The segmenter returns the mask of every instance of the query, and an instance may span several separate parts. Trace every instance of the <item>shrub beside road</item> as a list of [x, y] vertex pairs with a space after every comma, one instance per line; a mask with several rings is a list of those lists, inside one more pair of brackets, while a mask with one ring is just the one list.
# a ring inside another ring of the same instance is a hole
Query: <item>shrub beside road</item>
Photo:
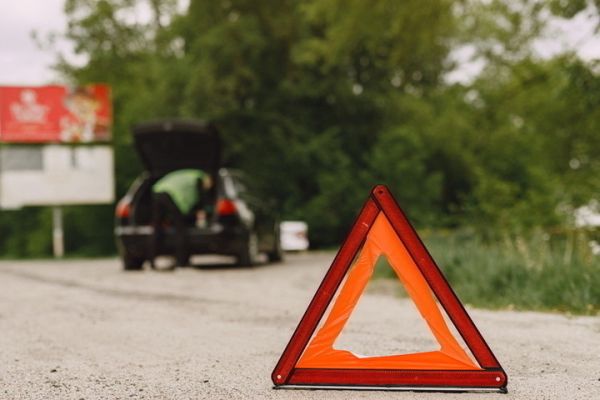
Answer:
[[[478, 235], [462, 232], [425, 231], [422, 237], [430, 252], [461, 299], [466, 303], [487, 308], [556, 311], [593, 315], [600, 313], [600, 256], [593, 254], [589, 244], [592, 235], [583, 231], [574, 231], [558, 236], [550, 236], [541, 231], [528, 236], [506, 236], [500, 240], [484, 241]], [[394, 278], [392, 269], [387, 268], [377, 268], [378, 276]]]

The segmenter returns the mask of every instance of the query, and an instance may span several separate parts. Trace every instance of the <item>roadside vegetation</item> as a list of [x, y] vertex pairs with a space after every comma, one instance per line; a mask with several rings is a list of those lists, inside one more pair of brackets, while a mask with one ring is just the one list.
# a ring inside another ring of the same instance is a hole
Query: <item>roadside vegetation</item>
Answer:
[[[301, 0], [191, 0], [184, 10], [176, 0], [67, 0], [65, 7], [68, 23], [66, 34], [84, 64], [58, 57], [56, 68], [67, 83], [105, 82], [113, 87], [117, 196], [122, 196], [141, 169], [132, 145], [130, 127], [137, 122], [166, 117], [206, 118], [216, 122], [223, 134], [225, 165], [245, 171], [261, 198], [274, 198], [284, 218], [308, 221], [313, 247], [337, 247], [374, 183], [387, 184], [417, 227], [437, 232], [426, 239], [464, 301], [488, 307], [509, 307], [590, 312], [598, 309], [600, 270], [584, 239], [585, 233], [574, 230], [573, 210], [599, 197], [600, 178], [600, 63], [581, 59], [569, 49], [543, 59], [534, 50], [533, 42], [546, 31], [550, 18], [571, 19], [583, 12], [599, 18], [598, 1], [452, 0]], [[13, 258], [51, 255], [50, 213], [41, 207], [2, 213], [0, 220], [0, 254]], [[112, 206], [68, 207], [64, 210], [67, 254], [98, 255], [114, 253]], [[473, 62], [482, 70], [467, 79], [456, 79], [458, 63]]]
[[[464, 303], [480, 307], [506, 309], [556, 311], [578, 314], [596, 315], [600, 314], [600, 257], [591, 253], [589, 242], [599, 234], [587, 231], [572, 231], [551, 235], [542, 231], [536, 231], [529, 235], [506, 235], [496, 240], [482, 240], [480, 235], [472, 231], [424, 231], [421, 238], [459, 297]], [[377, 267], [376, 277], [396, 279], [392, 269]]]

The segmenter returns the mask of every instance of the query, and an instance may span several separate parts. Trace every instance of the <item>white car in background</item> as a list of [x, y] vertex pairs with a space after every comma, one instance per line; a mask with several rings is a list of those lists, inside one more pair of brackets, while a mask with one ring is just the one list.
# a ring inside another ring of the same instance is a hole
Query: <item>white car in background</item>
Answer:
[[301, 221], [284, 221], [280, 223], [281, 243], [281, 248], [285, 251], [303, 251], [309, 249], [308, 230], [308, 223]]

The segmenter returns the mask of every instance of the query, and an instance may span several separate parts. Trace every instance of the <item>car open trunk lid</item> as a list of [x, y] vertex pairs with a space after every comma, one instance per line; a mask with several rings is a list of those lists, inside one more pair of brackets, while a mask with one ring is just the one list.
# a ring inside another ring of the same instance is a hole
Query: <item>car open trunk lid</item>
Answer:
[[218, 172], [220, 165], [221, 146], [217, 129], [213, 124], [195, 120], [165, 120], [138, 124], [133, 129], [135, 146], [145, 168], [154, 176], [161, 176], [171, 171], [189, 168], [200, 169], [215, 176]]

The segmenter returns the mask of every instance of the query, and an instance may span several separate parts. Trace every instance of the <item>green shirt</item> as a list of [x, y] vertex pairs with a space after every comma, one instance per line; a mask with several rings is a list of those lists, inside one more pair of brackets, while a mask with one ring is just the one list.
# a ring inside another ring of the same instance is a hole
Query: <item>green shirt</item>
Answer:
[[189, 214], [200, 199], [200, 191], [199, 180], [205, 177], [204, 171], [193, 169], [183, 169], [168, 173], [154, 184], [152, 189], [154, 193], [165, 193], [169, 194], [175, 204], [183, 214]]

